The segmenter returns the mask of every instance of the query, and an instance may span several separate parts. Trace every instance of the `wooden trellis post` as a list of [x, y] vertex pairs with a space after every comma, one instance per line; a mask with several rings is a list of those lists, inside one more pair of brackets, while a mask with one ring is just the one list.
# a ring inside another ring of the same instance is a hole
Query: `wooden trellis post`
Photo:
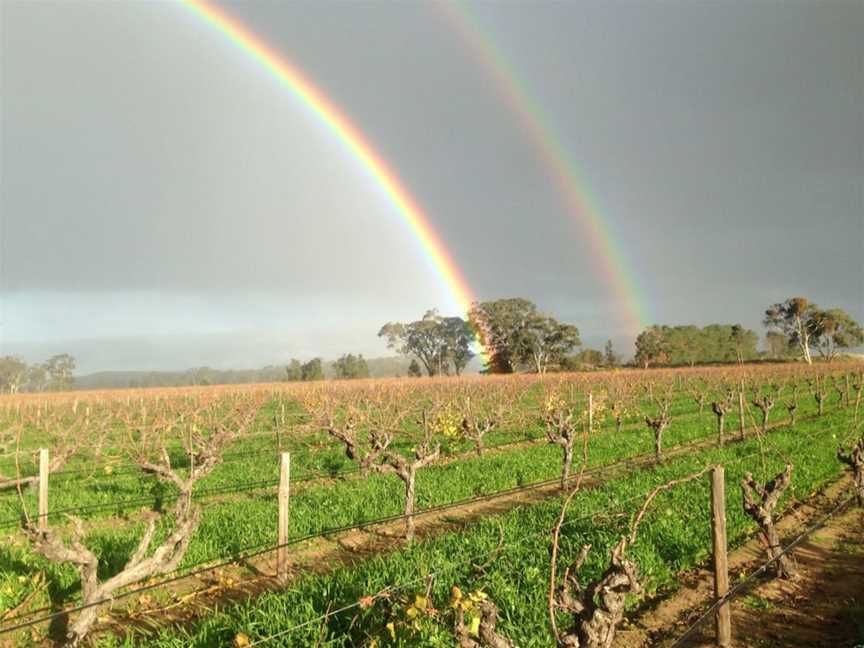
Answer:
[[289, 505], [290, 483], [290, 452], [283, 452], [280, 456], [280, 478], [278, 494], [278, 536], [277, 563], [277, 577], [282, 582], [287, 581], [288, 573], [288, 549], [287, 544], [289, 536]]
[[48, 527], [48, 494], [49, 464], [49, 451], [46, 447], [39, 450], [39, 496], [38, 500], [39, 516], [38, 526], [40, 530], [45, 531]]
[[[721, 464], [712, 470], [711, 495], [714, 569], [715, 600], [719, 600], [727, 594], [729, 587], [725, 506], [725, 481], [724, 468]], [[722, 648], [730, 648], [732, 644], [731, 633], [731, 615], [728, 601], [717, 609], [715, 618], [716, 628], [716, 645]]]

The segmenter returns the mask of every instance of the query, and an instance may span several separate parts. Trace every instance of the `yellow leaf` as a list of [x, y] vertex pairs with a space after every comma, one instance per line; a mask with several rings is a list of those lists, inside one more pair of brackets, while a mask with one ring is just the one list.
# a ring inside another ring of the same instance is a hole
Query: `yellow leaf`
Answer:
[[469, 633], [473, 636], [479, 636], [480, 616], [476, 616], [472, 618], [469, 629]]
[[246, 634], [241, 632], [236, 635], [234, 639], [234, 646], [237, 648], [244, 648], [251, 645], [251, 642], [249, 638]]
[[427, 598], [423, 596], [417, 595], [415, 598], [414, 607], [420, 610], [426, 610], [428, 603]]
[[388, 630], [392, 640], [396, 640], [395, 624], [392, 621], [386, 624], [387, 631]]

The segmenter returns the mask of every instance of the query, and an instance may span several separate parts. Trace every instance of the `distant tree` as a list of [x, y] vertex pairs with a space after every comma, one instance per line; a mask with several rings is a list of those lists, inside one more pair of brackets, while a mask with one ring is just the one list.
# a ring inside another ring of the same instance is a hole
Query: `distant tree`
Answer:
[[829, 360], [834, 359], [840, 349], [855, 347], [864, 343], [864, 331], [858, 323], [847, 313], [840, 308], [826, 310], [812, 309], [806, 325], [812, 344], [816, 346], [821, 356]]
[[73, 382], [73, 374], [76, 364], [74, 357], [68, 354], [59, 354], [52, 357], [43, 365], [48, 378], [48, 387], [53, 390], [58, 391], [71, 389]]
[[473, 329], [460, 317], [442, 317], [433, 309], [426, 312], [421, 320], [408, 323], [386, 323], [379, 331], [378, 336], [386, 338], [388, 347], [404, 355], [411, 356], [419, 360], [429, 376], [449, 373], [451, 362], [456, 375], [460, 373], [473, 356], [470, 348], [474, 338]]
[[796, 345], [800, 348], [803, 358], [808, 364], [812, 364], [812, 360], [810, 348], [811, 340], [811, 332], [808, 328], [807, 323], [813, 312], [818, 310], [817, 305], [810, 303], [805, 297], [793, 297], [781, 303], [774, 304], [766, 310], [763, 324], [770, 329], [778, 330], [785, 334], [792, 345]]
[[285, 367], [286, 373], [286, 379], [289, 381], [298, 381], [302, 380], [302, 365], [300, 361], [292, 358], [288, 365]]
[[647, 328], [638, 335], [635, 344], [636, 348], [635, 361], [640, 364], [646, 369], [652, 364], [663, 363], [667, 361], [668, 355], [666, 349], [664, 336], [661, 327], [655, 325]]
[[545, 374], [550, 364], [559, 364], [564, 357], [576, 347], [581, 344], [578, 328], [572, 325], [560, 323], [552, 317], [538, 314], [528, 319], [521, 333], [516, 339], [516, 352], [522, 365], [531, 365], [538, 374]]
[[440, 321], [441, 334], [445, 341], [447, 359], [452, 363], [455, 375], [460, 375], [468, 363], [474, 356], [471, 347], [475, 339], [474, 332], [469, 323], [460, 317], [443, 317]]
[[614, 352], [612, 340], [611, 339], [606, 342], [604, 349], [604, 363], [606, 367], [612, 368], [617, 366], [621, 363], [616, 353]]
[[317, 357], [301, 365], [301, 381], [315, 381], [324, 379], [324, 375], [322, 359]]
[[416, 359], [412, 359], [409, 365], [408, 370], [408, 375], [414, 377], [420, 377], [422, 374], [422, 370], [419, 364]]
[[790, 341], [786, 334], [779, 331], [770, 330], [765, 333], [764, 344], [765, 351], [770, 359], [778, 359], [785, 358], [789, 355]]
[[34, 391], [38, 392], [46, 389], [48, 385], [48, 377], [45, 365], [41, 364], [37, 364], [35, 365], [30, 365], [27, 369], [25, 381], [26, 389], [28, 391]]
[[758, 336], [754, 331], [746, 329], [741, 324], [736, 324], [731, 327], [729, 339], [734, 348], [737, 362], [740, 364], [747, 360], [755, 358], [757, 354], [756, 351]]
[[516, 369], [523, 351], [522, 346], [526, 340], [524, 332], [530, 321], [538, 315], [536, 305], [526, 299], [518, 298], [510, 298], [487, 302], [474, 302], [469, 311], [469, 322], [488, 354], [485, 371], [489, 373], [513, 373]]
[[581, 369], [587, 367], [592, 368], [601, 366], [604, 364], [605, 360], [604, 354], [598, 350], [588, 348], [580, 351], [569, 358], [571, 364]]
[[11, 356], [0, 357], [0, 391], [6, 391], [10, 393], [17, 393], [26, 382], [28, 367], [27, 363], [17, 357]]
[[662, 346], [668, 356], [665, 361], [674, 365], [686, 364], [690, 366], [694, 365], [705, 357], [705, 349], [706, 335], [696, 326], [688, 325], [675, 327], [661, 326], [660, 330], [663, 342]]
[[489, 356], [484, 371], [488, 373], [511, 373], [521, 368], [530, 368], [541, 373], [545, 372], [550, 364], [560, 363], [567, 353], [580, 344], [578, 327], [561, 323], [552, 317], [539, 313], [535, 304], [523, 298], [510, 298], [493, 301], [473, 303], [469, 312], [469, 321]]
[[332, 364], [337, 379], [356, 379], [369, 377], [369, 370], [367, 364], [361, 353], [356, 357], [350, 353], [342, 356]]

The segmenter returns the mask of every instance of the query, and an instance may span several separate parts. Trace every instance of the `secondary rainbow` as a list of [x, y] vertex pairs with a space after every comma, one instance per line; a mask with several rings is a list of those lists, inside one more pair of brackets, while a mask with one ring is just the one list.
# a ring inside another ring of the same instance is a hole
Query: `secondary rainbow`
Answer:
[[574, 217], [594, 254], [594, 262], [597, 273], [613, 294], [620, 323], [628, 334], [634, 334], [653, 321], [651, 313], [640, 295], [644, 294], [623, 252], [621, 245], [616, 241], [602, 212], [580, 178], [580, 174], [536, 100], [531, 95], [504, 54], [462, 2], [447, 0], [433, 3], [494, 83], [498, 94], [513, 113], [535, 148], [539, 158], [558, 188], [565, 206]]
[[431, 226], [426, 215], [390, 166], [384, 161], [364, 135], [337, 106], [298, 69], [222, 9], [205, 0], [179, 0], [182, 4], [225, 36], [237, 47], [268, 71], [303, 104], [312, 111], [378, 185], [419, 244], [430, 264], [446, 288], [456, 305], [466, 313], [474, 298], [460, 270]]

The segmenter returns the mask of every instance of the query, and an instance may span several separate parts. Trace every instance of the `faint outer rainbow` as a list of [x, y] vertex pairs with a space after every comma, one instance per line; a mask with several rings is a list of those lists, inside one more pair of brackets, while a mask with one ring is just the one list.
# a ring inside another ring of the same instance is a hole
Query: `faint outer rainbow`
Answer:
[[340, 141], [383, 191], [420, 245], [425, 255], [458, 307], [467, 312], [474, 298], [460, 270], [431, 226], [426, 215], [393, 170], [381, 157], [366, 138], [338, 107], [334, 104], [296, 67], [220, 8], [204, 0], [180, 0], [182, 4], [226, 36], [229, 40], [278, 79], [299, 100], [314, 113], [336, 138]]
[[530, 94], [503, 53], [462, 2], [446, 0], [433, 3], [493, 81], [500, 96], [514, 114], [535, 148], [538, 156], [557, 186], [567, 208], [576, 220], [592, 251], [597, 272], [613, 294], [618, 318], [629, 334], [635, 334], [652, 321], [651, 313], [639, 295], [644, 294], [622, 251], [621, 247], [610, 231], [607, 220], [579, 178], [579, 172], [537, 102]]

